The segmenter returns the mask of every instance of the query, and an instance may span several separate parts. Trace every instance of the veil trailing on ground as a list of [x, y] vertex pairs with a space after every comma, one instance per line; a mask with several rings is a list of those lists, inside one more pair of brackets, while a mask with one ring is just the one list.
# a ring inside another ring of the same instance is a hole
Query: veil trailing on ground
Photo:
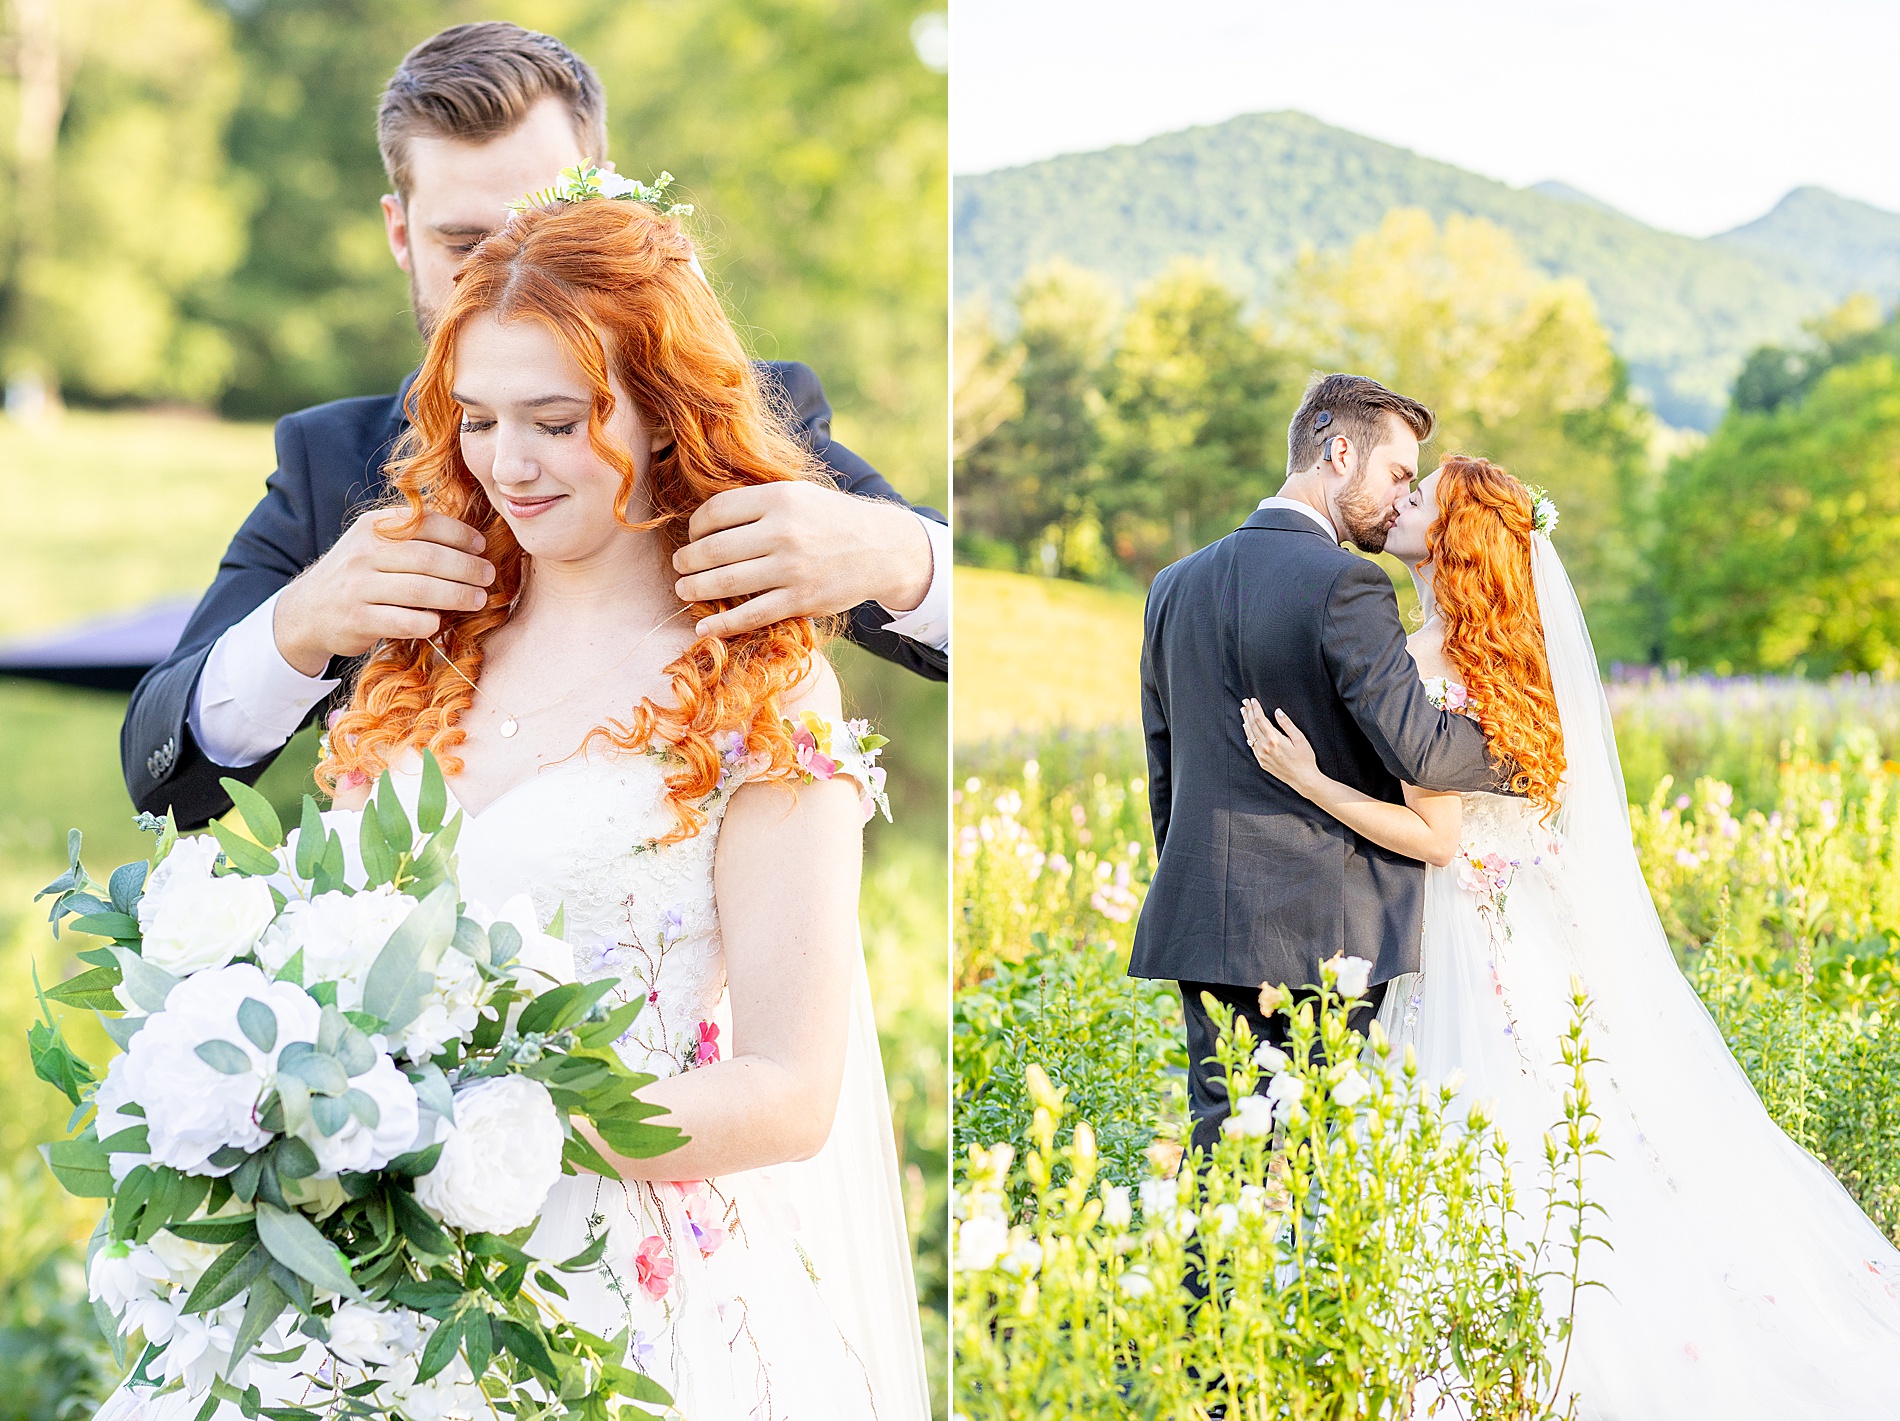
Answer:
[[1574, 978], [1589, 996], [1590, 1090], [1605, 1154], [1586, 1161], [1585, 1190], [1603, 1212], [1588, 1224], [1609, 1242], [1585, 1249], [1583, 1274], [1604, 1285], [1582, 1296], [1564, 1391], [1578, 1390], [1587, 1421], [1685, 1415], [1741, 1417], [1890, 1415], [1900, 1390], [1891, 1366], [1900, 1346], [1900, 1255], [1823, 1164], [1776, 1126], [1697, 993], [1677, 965], [1638, 861], [1611, 717], [1584, 615], [1555, 548], [1543, 534], [1532, 536], [1533, 582], [1567, 761], [1554, 821], [1540, 826], [1535, 806], [1494, 795], [1465, 796], [1466, 833], [1482, 842], [1527, 845], [1507, 898], [1486, 921], [1452, 869], [1428, 878], [1422, 975], [1381, 1013], [1395, 1036], [1413, 1041], [1428, 1077], [1465, 1070], [1469, 1097], [1490, 1099], [1513, 1155], [1531, 1222], [1540, 1217], [1541, 1139], [1557, 1122], [1569, 1073], [1555, 1063]]

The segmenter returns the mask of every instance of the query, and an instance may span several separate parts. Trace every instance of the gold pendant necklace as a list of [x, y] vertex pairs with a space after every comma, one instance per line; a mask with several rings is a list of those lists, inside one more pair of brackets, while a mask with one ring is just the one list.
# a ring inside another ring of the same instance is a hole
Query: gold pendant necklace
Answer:
[[467, 684], [474, 693], [484, 696], [505, 714], [498, 735], [507, 740], [518, 734], [520, 718], [539, 715], [562, 704], [626, 663], [659, 630], [692, 608], [689, 603], [654, 625], [615, 663], [585, 680], [554, 701], [536, 709], [518, 715], [503, 704], [490, 692], [484, 692], [452, 662], [434, 638], [427, 639], [427, 643], [443, 663]]

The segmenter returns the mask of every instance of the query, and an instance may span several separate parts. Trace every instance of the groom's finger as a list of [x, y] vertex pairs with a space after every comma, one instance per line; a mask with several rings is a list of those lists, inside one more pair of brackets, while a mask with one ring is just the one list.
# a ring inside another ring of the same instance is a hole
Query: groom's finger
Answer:
[[696, 624], [696, 632], [699, 636], [728, 637], [743, 634], [802, 614], [793, 595], [782, 588], [752, 598], [736, 607], [707, 617]]

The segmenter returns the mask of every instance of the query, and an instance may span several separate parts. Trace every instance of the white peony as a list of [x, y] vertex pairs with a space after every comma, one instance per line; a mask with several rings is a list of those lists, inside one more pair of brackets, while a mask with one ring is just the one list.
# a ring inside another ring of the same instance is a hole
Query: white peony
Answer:
[[371, 1172], [382, 1169], [392, 1159], [407, 1152], [415, 1142], [419, 1123], [419, 1107], [415, 1089], [387, 1054], [379, 1053], [370, 1071], [349, 1078], [350, 1090], [367, 1096], [371, 1105], [363, 1112], [371, 1117], [369, 1124], [353, 1109], [336, 1134], [324, 1135], [313, 1117], [297, 1132], [316, 1154], [320, 1173], [330, 1174]]
[[257, 955], [266, 968], [277, 973], [300, 950], [303, 955], [301, 980], [307, 985], [334, 981], [338, 987], [336, 1004], [341, 1011], [360, 1009], [364, 976], [393, 933], [418, 905], [416, 899], [385, 885], [351, 895], [340, 892], [322, 893], [308, 900], [292, 899], [258, 944]]
[[[142, 1117], [121, 1113], [121, 1107], [133, 1103], [126, 1082], [125, 1064], [128, 1056], [121, 1054], [112, 1059], [94, 1097], [96, 1111], [95, 1122], [98, 1136], [103, 1142], [124, 1130], [146, 1124]], [[150, 1152], [115, 1151], [108, 1156], [108, 1163], [115, 1185], [122, 1183], [134, 1168], [150, 1162]]]
[[261, 878], [233, 875], [214, 877], [211, 869], [220, 851], [216, 840], [208, 835], [179, 839], [148, 879], [137, 910], [146, 961], [178, 977], [219, 967], [252, 949], [277, 912], [267, 882]]
[[[272, 1138], [255, 1120], [254, 1111], [274, 1073], [277, 1056], [291, 1040], [316, 1041], [322, 1009], [305, 991], [287, 982], [271, 982], [251, 964], [235, 964], [190, 975], [171, 990], [163, 1010], [150, 1016], [124, 1055], [123, 1088], [125, 1095], [145, 1108], [151, 1157], [185, 1173], [219, 1175], [237, 1167], [212, 1167], [209, 1158], [225, 1145], [253, 1152]], [[237, 1011], [246, 998], [256, 998], [272, 1010], [278, 1024], [271, 1052], [262, 1052], [241, 1032]], [[242, 1053], [248, 1068], [230, 1074], [217, 1070], [198, 1055], [198, 1046], [220, 1040]]]
[[1366, 959], [1337, 954], [1321, 964], [1323, 981], [1348, 1000], [1361, 998], [1368, 988], [1372, 963]]
[[401, 1308], [383, 1309], [361, 1303], [344, 1302], [339, 1304], [329, 1322], [328, 1349], [347, 1365], [362, 1368], [393, 1365], [409, 1355], [420, 1351], [421, 1337], [415, 1314]]
[[481, 1080], [456, 1094], [454, 1124], [446, 1124], [442, 1153], [434, 1169], [415, 1182], [417, 1200], [439, 1219], [462, 1230], [506, 1233], [535, 1222], [560, 1172], [564, 1133], [551, 1097], [542, 1083], [517, 1074]]

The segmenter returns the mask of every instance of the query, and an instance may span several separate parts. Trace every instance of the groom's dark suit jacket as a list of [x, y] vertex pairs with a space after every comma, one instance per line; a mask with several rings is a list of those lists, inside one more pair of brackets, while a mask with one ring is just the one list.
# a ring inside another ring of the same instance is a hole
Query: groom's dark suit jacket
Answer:
[[[231, 807], [218, 781], [225, 775], [250, 784], [261, 776], [271, 759], [240, 770], [214, 765], [195, 744], [187, 725], [188, 710], [207, 656], [217, 639], [324, 554], [358, 513], [391, 495], [382, 469], [405, 424], [404, 405], [413, 374], [396, 395], [340, 400], [280, 419], [275, 432], [278, 469], [268, 480], [266, 495], [234, 537], [213, 584], [203, 597], [171, 655], [144, 677], [132, 694], [121, 734], [122, 768], [130, 797], [140, 810], [161, 814], [172, 807], [181, 827], [197, 827]], [[831, 409], [816, 375], [802, 363], [759, 362], [756, 368], [843, 490], [866, 497], [906, 502], [865, 460], [830, 438]], [[866, 603], [850, 612], [848, 637], [868, 650], [936, 681], [947, 680], [947, 654], [884, 630], [892, 614]], [[340, 675], [348, 663], [333, 661], [328, 674]], [[943, 515], [921, 507], [917, 511], [940, 523]]]
[[1315, 521], [1293, 510], [1264, 509], [1235, 532], [1161, 571], [1148, 597], [1142, 663], [1142, 705], [1158, 866], [1138, 923], [1130, 974], [1238, 986], [1318, 984], [1321, 961], [1341, 951], [1373, 961], [1375, 983], [1418, 968], [1424, 866], [1364, 839], [1258, 767], [1246, 740], [1239, 706], [1255, 697], [1268, 715], [1283, 708], [1310, 741], [1325, 774], [1386, 801], [1402, 802], [1401, 781], [1446, 791], [1498, 789], [1481, 732], [1469, 719], [1434, 708], [1410, 659], [1390, 580], [1379, 566], [1340, 548]]

